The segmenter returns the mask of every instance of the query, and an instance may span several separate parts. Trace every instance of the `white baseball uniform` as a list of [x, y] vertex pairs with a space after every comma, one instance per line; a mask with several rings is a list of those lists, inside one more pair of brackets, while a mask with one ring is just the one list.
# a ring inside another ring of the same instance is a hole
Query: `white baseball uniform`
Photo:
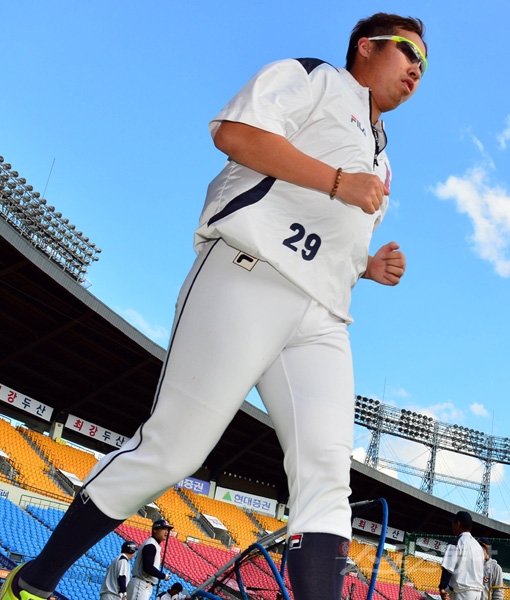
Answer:
[[450, 543], [447, 547], [442, 562], [442, 567], [452, 574], [449, 584], [449, 588], [453, 591], [452, 595], [455, 600], [479, 600], [483, 589], [483, 580], [484, 558], [482, 547], [474, 537], [467, 531], [461, 533], [456, 539], [454, 543]]
[[[96, 507], [112, 518], [124, 519], [200, 467], [240, 407], [252, 387], [256, 386], [270, 415], [283, 450], [290, 491], [288, 533], [323, 532], [350, 538], [349, 477], [353, 430], [354, 388], [348, 330], [351, 289], [366, 268], [371, 234], [386, 210], [387, 200], [373, 215], [321, 193], [267, 177], [230, 160], [210, 186], [196, 237], [197, 258], [180, 292], [170, 344], [150, 418], [120, 450], [105, 456], [89, 475], [85, 486]], [[381, 124], [372, 130], [369, 92], [348, 73], [316, 59], [284, 60], [266, 67], [224, 108], [210, 126], [213, 134], [221, 120], [238, 121], [287, 137], [300, 150], [344, 171], [374, 173], [388, 184], [390, 177], [389, 164], [383, 149], [386, 138]], [[189, 445], [189, 428], [200, 432]], [[168, 425], [172, 423], [172, 444], [168, 443]]]
[[144, 548], [150, 545], [154, 552], [153, 567], [159, 571], [161, 566], [161, 547], [155, 538], [150, 537], [139, 547], [133, 567], [133, 576], [128, 584], [127, 595], [127, 600], [148, 600], [152, 594], [153, 588], [158, 582], [160, 578], [146, 572], [143, 567]]
[[124, 554], [120, 554], [110, 564], [100, 590], [100, 596], [101, 600], [118, 600], [120, 596], [119, 577], [125, 577], [126, 584], [130, 582], [131, 571], [128, 557]]

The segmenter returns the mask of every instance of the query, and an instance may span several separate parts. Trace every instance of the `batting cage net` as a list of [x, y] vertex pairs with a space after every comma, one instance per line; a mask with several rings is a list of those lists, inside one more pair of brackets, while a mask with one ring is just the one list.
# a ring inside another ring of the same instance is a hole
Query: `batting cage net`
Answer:
[[[405, 533], [403, 550], [398, 549], [394, 552], [387, 552], [387, 559], [392, 562], [400, 573], [400, 587], [399, 600], [407, 600], [413, 597], [409, 590], [418, 591], [423, 598], [439, 598], [438, 587], [441, 576], [441, 562], [448, 544], [452, 540], [452, 536], [429, 535], [424, 533]], [[491, 558], [496, 560], [503, 572], [503, 587], [490, 589], [489, 600], [510, 600], [510, 540], [497, 538], [483, 538], [491, 544]]]

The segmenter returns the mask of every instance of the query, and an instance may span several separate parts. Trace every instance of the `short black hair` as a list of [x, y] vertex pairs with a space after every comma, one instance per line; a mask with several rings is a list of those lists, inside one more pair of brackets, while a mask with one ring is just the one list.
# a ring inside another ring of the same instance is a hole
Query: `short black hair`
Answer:
[[472, 527], [472, 517], [470, 513], [466, 511], [458, 511], [452, 518], [452, 522], [458, 522], [462, 527], [466, 531], [470, 531]]
[[358, 41], [364, 37], [371, 37], [381, 35], [394, 35], [398, 29], [415, 32], [423, 39], [425, 28], [424, 24], [420, 19], [411, 17], [403, 17], [399, 15], [387, 13], [378, 13], [361, 20], [356, 24], [351, 33], [349, 44], [346, 56], [346, 68], [349, 72], [352, 70], [355, 60]]

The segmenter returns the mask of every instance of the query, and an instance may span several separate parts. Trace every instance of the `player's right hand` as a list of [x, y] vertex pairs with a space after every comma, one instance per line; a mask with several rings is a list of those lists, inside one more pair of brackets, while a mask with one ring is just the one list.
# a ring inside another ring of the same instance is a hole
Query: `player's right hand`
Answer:
[[336, 196], [339, 199], [351, 205], [357, 206], [367, 213], [372, 214], [376, 212], [380, 207], [383, 201], [384, 196], [389, 194], [389, 190], [377, 175], [366, 173], [351, 173], [343, 172]]

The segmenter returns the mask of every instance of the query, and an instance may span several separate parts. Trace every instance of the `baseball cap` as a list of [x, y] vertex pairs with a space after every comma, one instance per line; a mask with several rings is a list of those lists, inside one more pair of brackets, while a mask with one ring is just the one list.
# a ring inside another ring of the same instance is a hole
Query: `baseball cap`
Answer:
[[452, 521], [456, 521], [460, 523], [460, 524], [464, 526], [471, 527], [472, 525], [472, 519], [471, 514], [466, 511], [459, 511], [452, 517]]
[[127, 541], [123, 543], [121, 548], [121, 552], [134, 553], [136, 552], [138, 548], [137, 544], [133, 541]]
[[169, 530], [173, 529], [173, 527], [166, 519], [162, 518], [155, 521], [154, 522], [152, 526], [152, 529], [169, 529]]

